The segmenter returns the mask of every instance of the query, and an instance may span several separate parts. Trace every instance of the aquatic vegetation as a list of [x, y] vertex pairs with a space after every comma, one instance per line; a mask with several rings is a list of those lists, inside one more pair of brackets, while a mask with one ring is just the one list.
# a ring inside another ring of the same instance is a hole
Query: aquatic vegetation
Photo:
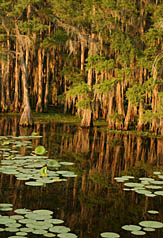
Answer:
[[111, 232], [104, 232], [100, 234], [102, 236], [100, 237], [107, 238], [118, 238], [121, 236], [117, 233]]
[[[0, 232], [9, 232], [14, 233], [16, 234], [8, 237], [11, 238], [20, 238], [25, 237], [30, 233], [38, 235], [43, 235], [46, 237], [55, 237], [56, 235], [61, 238], [75, 238], [79, 237], [74, 233], [70, 233], [70, 228], [63, 225], [58, 225], [65, 222], [64, 221], [53, 217], [53, 211], [44, 209], [36, 210], [31, 211], [31, 210], [24, 208], [20, 209], [16, 209], [13, 213], [19, 213], [23, 215], [14, 215], [8, 216], [0, 215], [0, 226], [4, 226], [0, 228]], [[4, 203], [0, 205], [3, 207], [12, 207], [12, 204], [6, 204]]]
[[34, 152], [36, 152], [34, 153], [38, 155], [42, 155], [46, 154], [46, 150], [44, 146], [43, 146], [40, 145], [36, 147]]
[[[1, 167], [0, 168], [0, 173], [11, 175], [15, 175], [17, 180], [25, 181], [24, 185], [33, 186], [42, 186], [45, 184], [49, 184], [51, 183], [65, 181], [65, 178], [74, 177], [78, 176], [73, 172], [68, 170], [62, 171], [59, 170], [60, 167], [73, 165], [73, 163], [65, 161], [58, 162], [57, 160], [48, 158], [48, 156], [44, 156], [47, 152], [44, 146], [40, 145], [35, 148], [34, 152], [29, 155], [22, 156], [19, 154], [19, 150], [22, 146], [26, 147], [32, 144], [32, 139], [37, 139], [41, 137], [35, 133], [30, 136], [22, 136], [14, 137], [16, 136], [1, 137], [1, 140], [3, 137], [3, 147], [1, 143], [2, 158], [0, 162]], [[11, 209], [10, 207], [6, 207], [2, 208], [0, 206], [0, 210], [10, 211]], [[15, 156], [11, 151], [13, 146], [17, 148]], [[28, 151], [33, 148], [28, 147]], [[5, 141], [8, 143], [4, 143]]]
[[[161, 172], [159, 171], [154, 171], [153, 174], [156, 177], [142, 177], [138, 178], [138, 181], [134, 182], [125, 182], [127, 181], [135, 178], [132, 176], [126, 176], [116, 177], [113, 179], [117, 182], [125, 183], [122, 185], [126, 186], [123, 188], [123, 191], [133, 191], [138, 194], [143, 195], [150, 197], [154, 197], [157, 195], [163, 196], [163, 190], [162, 192], [163, 186], [161, 185], [163, 185], [162, 181], [157, 179], [161, 179], [160, 176], [162, 176]], [[147, 233], [145, 232], [155, 231], [156, 228], [163, 228], [163, 223], [158, 221], [143, 221], [139, 222], [139, 225], [123, 225], [121, 228], [127, 231], [129, 231], [132, 233], [131, 234], [139, 236], [144, 235]], [[159, 214], [159, 212], [155, 210], [148, 210], [147, 212], [150, 214], [155, 215]], [[155, 190], [159, 190], [161, 191], [156, 191]], [[153, 194], [153, 191], [155, 191], [155, 192]], [[143, 231], [142, 229], [143, 227]]]

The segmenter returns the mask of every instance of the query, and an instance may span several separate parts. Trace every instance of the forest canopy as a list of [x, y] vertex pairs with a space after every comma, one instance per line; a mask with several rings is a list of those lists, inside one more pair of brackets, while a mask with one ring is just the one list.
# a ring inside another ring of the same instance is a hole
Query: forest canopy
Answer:
[[1, 0], [0, 5], [0, 103], [0, 112], [22, 112], [20, 124], [32, 125], [31, 111], [42, 112], [47, 112], [50, 106], [64, 108], [64, 112], [69, 112], [82, 118], [81, 126], [88, 127], [92, 125], [94, 120], [102, 118], [107, 121], [109, 129], [126, 130], [133, 128], [140, 130], [149, 130], [156, 133], [163, 134], [163, 5], [162, 0], [76, 0]]

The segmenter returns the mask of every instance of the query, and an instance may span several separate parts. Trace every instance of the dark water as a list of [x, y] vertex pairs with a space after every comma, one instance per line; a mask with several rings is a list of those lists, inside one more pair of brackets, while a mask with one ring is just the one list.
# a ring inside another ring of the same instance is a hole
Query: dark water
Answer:
[[[76, 234], [81, 238], [99, 238], [101, 232], [110, 231], [115, 232], [120, 234], [122, 238], [135, 237], [129, 232], [121, 229], [122, 225], [130, 224], [137, 225], [140, 221], [147, 220], [163, 221], [163, 197], [159, 196], [152, 198], [137, 194], [133, 191], [124, 191], [123, 183], [117, 183], [113, 178], [122, 175], [132, 175], [138, 178], [147, 176], [152, 177], [154, 171], [163, 171], [163, 139], [150, 138], [137, 136], [117, 134], [111, 134], [98, 128], [89, 129], [85, 129], [69, 124], [61, 124], [52, 122], [46, 123], [42, 122], [39, 124], [35, 125], [33, 129], [20, 129], [16, 118], [12, 119], [0, 119], [0, 135], [12, 135], [16, 136], [23, 135], [31, 135], [33, 130], [44, 137], [32, 141], [33, 150], [38, 145], [44, 145], [48, 152], [49, 158], [61, 161], [68, 161], [75, 162], [71, 169], [79, 176], [72, 178], [68, 178], [66, 182], [48, 184], [43, 187], [32, 187], [24, 185], [24, 181], [17, 181], [14, 176], [0, 174], [0, 203], [12, 203], [15, 209], [19, 208], [40, 209], [49, 209], [54, 211], [55, 217], [64, 220], [66, 226], [70, 227], [72, 232]], [[163, 238], [163, 229], [158, 229], [154, 232], [148, 232], [144, 237], [159, 238]], [[159, 215], [152, 215], [148, 214], [147, 210], [155, 210], [159, 211]], [[19, 149], [22, 156], [28, 153], [28, 149], [24, 147]], [[11, 233], [3, 232], [0, 237], [6, 238], [12, 235]], [[43, 236], [29, 234], [28, 237], [33, 238], [38, 237], [43, 238]], [[12, 211], [6, 214], [13, 215]]]

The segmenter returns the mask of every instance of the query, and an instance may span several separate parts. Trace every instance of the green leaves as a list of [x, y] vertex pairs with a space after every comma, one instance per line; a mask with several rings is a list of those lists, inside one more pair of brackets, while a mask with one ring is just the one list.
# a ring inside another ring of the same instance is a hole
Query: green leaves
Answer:
[[89, 94], [91, 92], [89, 87], [86, 83], [82, 82], [83, 83], [74, 84], [72, 88], [70, 88], [70, 89], [67, 93], [67, 95], [75, 97], [76, 96], [85, 94]]
[[97, 55], [93, 55], [89, 56], [86, 60], [86, 70], [93, 69], [98, 73], [104, 70], [108, 71], [114, 68], [115, 63], [114, 59], [105, 60], [107, 59], [103, 56]]
[[46, 150], [44, 146], [39, 145], [39, 146], [36, 147], [34, 152], [36, 153], [34, 154], [40, 155], [44, 155], [46, 152]]
[[110, 78], [112, 79], [106, 80], [105, 81], [95, 85], [94, 86], [93, 88], [98, 90], [98, 93], [107, 93], [116, 85], [119, 80], [120, 79], [114, 78]]
[[145, 96], [145, 90], [143, 86], [138, 84], [139, 83], [134, 83], [133, 87], [129, 88], [128, 89], [126, 93], [127, 98], [133, 106], [134, 105], [138, 105], [141, 100], [144, 100]]

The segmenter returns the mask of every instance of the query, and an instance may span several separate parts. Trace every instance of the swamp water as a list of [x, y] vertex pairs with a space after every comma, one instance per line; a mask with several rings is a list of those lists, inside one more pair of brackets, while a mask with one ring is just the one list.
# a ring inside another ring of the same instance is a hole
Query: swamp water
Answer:
[[[140, 237], [163, 238], [163, 139], [159, 138], [150, 138], [124, 134], [112, 134], [101, 128], [83, 129], [77, 126], [70, 124], [64, 124], [51, 122], [47, 123], [43, 121], [39, 124], [35, 124], [33, 129], [19, 129], [17, 117], [13, 119], [0, 119], [0, 154], [1, 158], [0, 173], [0, 238], [22, 238], [26, 237], [33, 238], [54, 237], [69, 238], [73, 237], [86, 238], [98, 238], [102, 237], [119, 238]], [[43, 154], [40, 149], [39, 146], [42, 146]]]

